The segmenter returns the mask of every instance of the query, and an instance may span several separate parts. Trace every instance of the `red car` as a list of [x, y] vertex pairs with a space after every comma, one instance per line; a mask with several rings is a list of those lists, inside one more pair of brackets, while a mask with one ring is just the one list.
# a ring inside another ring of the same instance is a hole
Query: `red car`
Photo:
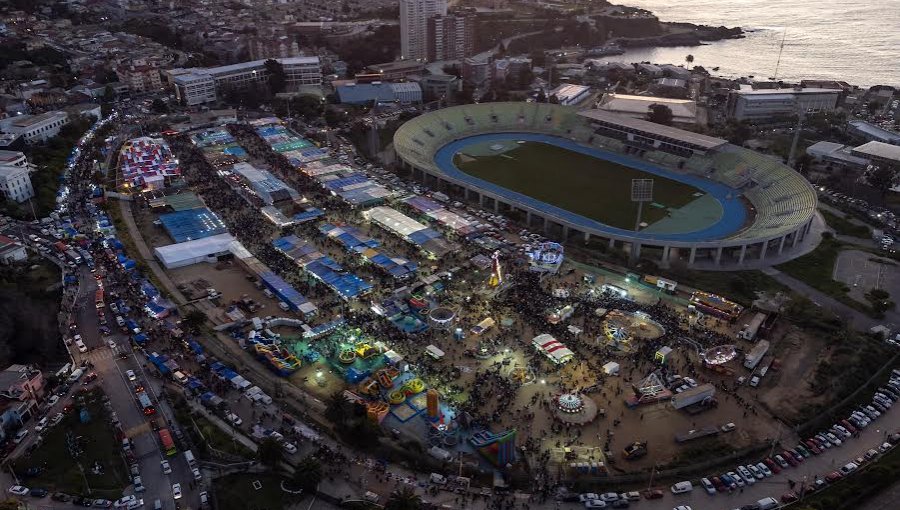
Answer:
[[773, 459], [766, 457], [763, 462], [767, 465], [772, 472], [773, 474], [777, 474], [781, 472], [781, 468]]
[[710, 478], [711, 483], [712, 483], [718, 492], [726, 492], [728, 489], [724, 483], [716, 476], [714, 476]]
[[843, 476], [840, 472], [836, 471], [834, 471], [826, 475], [825, 479], [830, 483], [832, 483], [842, 478]]
[[849, 421], [845, 419], [844, 419], [840, 422], [843, 427], [845, 427], [850, 434], [855, 434], [858, 432], [856, 428]]
[[787, 462], [789, 464], [793, 467], [795, 467], [799, 465], [799, 463], [791, 453], [786, 450], [782, 452], [782, 456]]
[[663, 498], [664, 494], [661, 490], [648, 490], [643, 493], [644, 498], [650, 500]]
[[817, 455], [821, 453], [821, 450], [815, 442], [809, 439], [808, 439], [804, 441], [804, 443], [809, 449], [813, 454]]
[[796, 501], [799, 499], [797, 495], [793, 492], [787, 492], [781, 496], [781, 501], [784, 503], [791, 503]]

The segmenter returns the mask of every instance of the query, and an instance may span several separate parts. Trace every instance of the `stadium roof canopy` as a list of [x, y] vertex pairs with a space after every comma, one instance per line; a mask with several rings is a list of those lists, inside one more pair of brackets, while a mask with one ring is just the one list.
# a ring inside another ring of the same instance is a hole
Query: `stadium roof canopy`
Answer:
[[592, 109], [578, 112], [578, 115], [594, 120], [611, 123], [641, 132], [672, 139], [687, 143], [696, 145], [705, 149], [713, 149], [728, 144], [726, 140], [696, 133], [639, 119], [632, 118], [600, 110]]

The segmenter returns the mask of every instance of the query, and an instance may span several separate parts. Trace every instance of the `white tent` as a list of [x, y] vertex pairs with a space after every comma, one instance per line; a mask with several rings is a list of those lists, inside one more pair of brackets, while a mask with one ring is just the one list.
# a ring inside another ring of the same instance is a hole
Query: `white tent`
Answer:
[[547, 334], [541, 334], [534, 338], [532, 342], [535, 348], [536, 348], [549, 358], [556, 364], [563, 364], [574, 358], [574, 353], [563, 344], [551, 335]]
[[441, 359], [446, 354], [442, 350], [437, 347], [433, 345], [428, 345], [425, 350], [427, 354], [435, 359]]
[[613, 376], [618, 375], [620, 367], [619, 363], [611, 361], [603, 365], [602, 369], [605, 374]]
[[172, 269], [209, 261], [211, 257], [235, 252], [241, 245], [232, 235], [225, 233], [199, 239], [154, 248], [155, 255], [167, 269]]

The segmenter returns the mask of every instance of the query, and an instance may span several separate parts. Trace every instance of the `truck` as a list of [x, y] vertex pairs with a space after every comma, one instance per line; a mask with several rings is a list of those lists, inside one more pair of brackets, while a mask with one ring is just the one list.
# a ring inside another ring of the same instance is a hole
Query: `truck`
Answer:
[[765, 340], [760, 340], [745, 356], [744, 367], [750, 370], [754, 370], [767, 352], [770, 346], [769, 342]]
[[744, 325], [743, 329], [737, 335], [744, 340], [751, 341], [755, 339], [761, 327], [765, 321], [767, 316], [763, 313], [756, 313], [749, 323]]
[[82, 258], [75, 250], [71, 249], [65, 251], [65, 254], [70, 261], [76, 264], [80, 264], [82, 262]]
[[715, 392], [715, 388], [712, 384], [706, 383], [693, 388], [690, 388], [673, 396], [671, 400], [672, 404], [675, 409], [681, 409], [694, 404], [699, 403], [705, 400], [714, 398]]

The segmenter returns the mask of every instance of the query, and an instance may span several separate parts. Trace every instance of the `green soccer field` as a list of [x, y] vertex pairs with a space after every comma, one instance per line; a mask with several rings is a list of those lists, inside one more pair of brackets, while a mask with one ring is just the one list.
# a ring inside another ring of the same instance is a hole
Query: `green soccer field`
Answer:
[[677, 210], [698, 199], [702, 192], [693, 186], [671, 179], [651, 174], [606, 160], [579, 153], [547, 143], [530, 141], [521, 143], [512, 141], [494, 141], [471, 144], [454, 155], [454, 164], [465, 173], [616, 228], [633, 230], [638, 206], [630, 200], [631, 179], [650, 178], [654, 180], [653, 203], [644, 205], [642, 221], [651, 225], [670, 216], [669, 209]]

